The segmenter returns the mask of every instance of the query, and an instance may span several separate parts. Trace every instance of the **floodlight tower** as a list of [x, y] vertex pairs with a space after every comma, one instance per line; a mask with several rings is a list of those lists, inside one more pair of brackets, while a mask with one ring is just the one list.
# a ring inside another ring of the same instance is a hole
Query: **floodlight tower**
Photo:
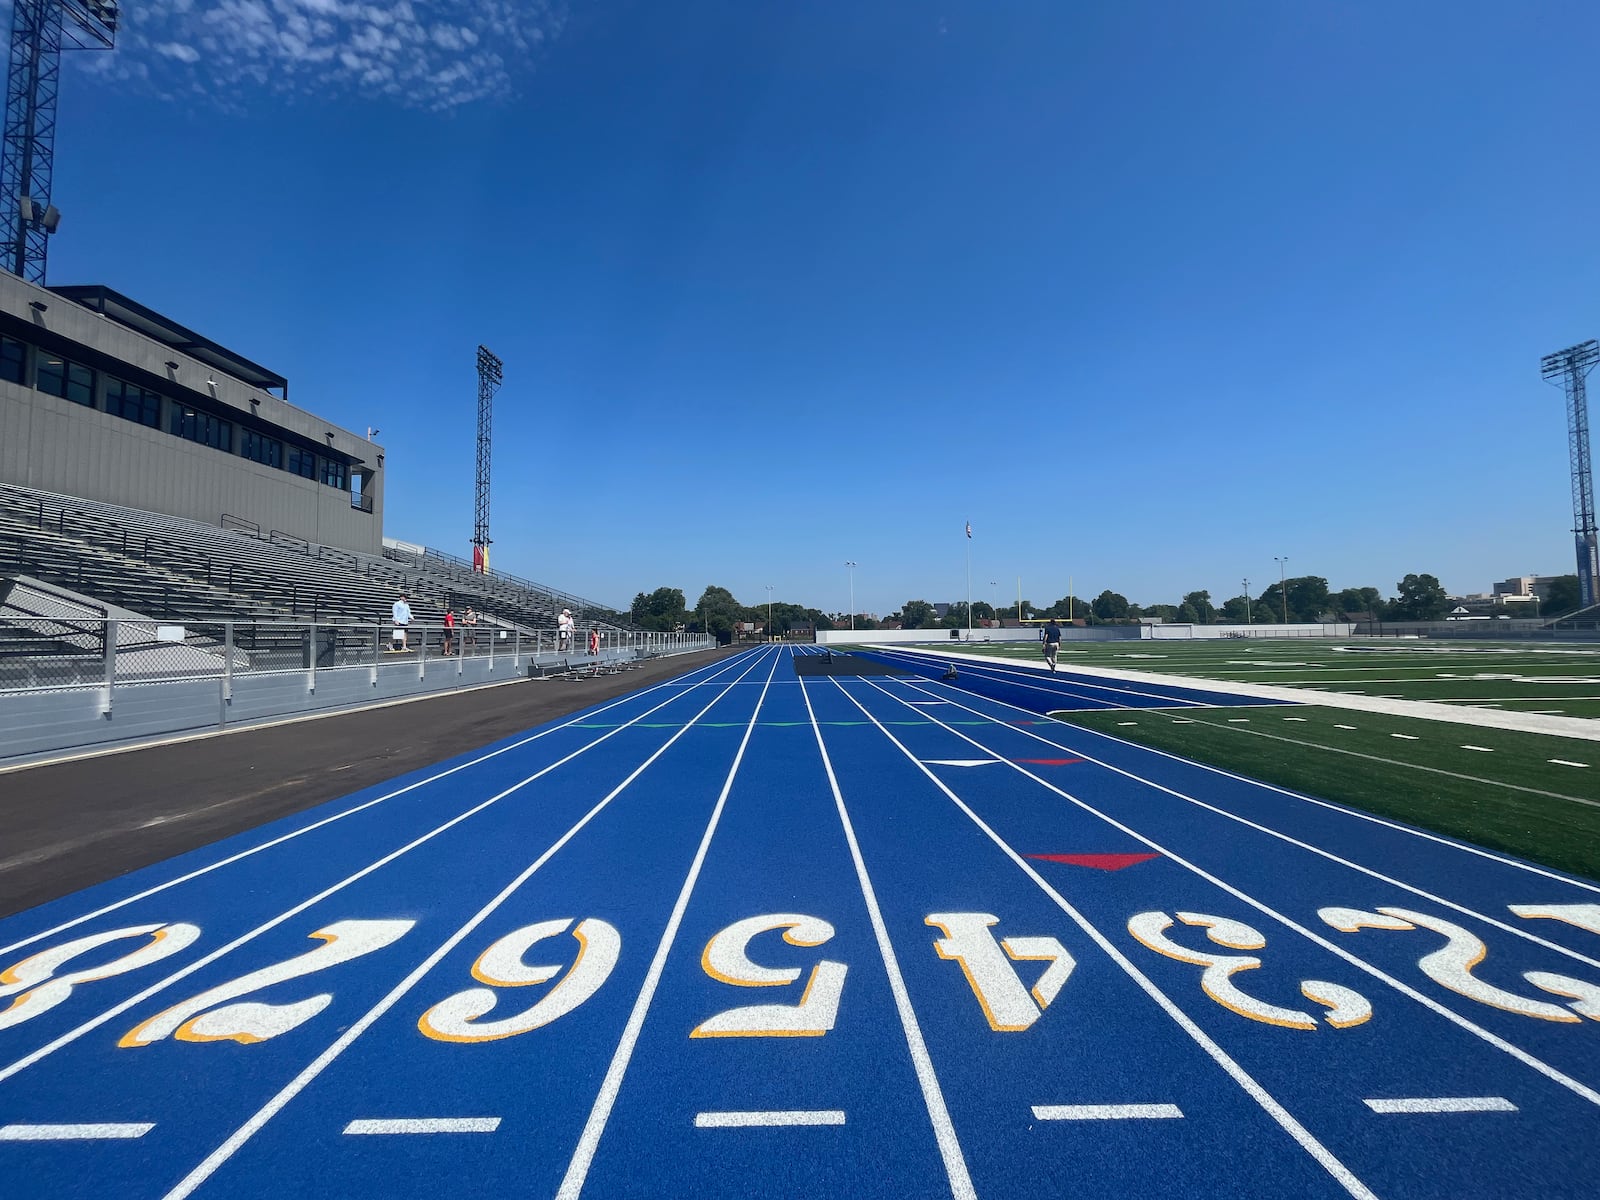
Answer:
[[1, 268], [42, 286], [45, 282], [48, 237], [57, 229], [61, 217], [51, 198], [61, 51], [65, 49], [113, 48], [118, 20], [118, 0], [14, 0], [0, 174], [0, 224], [6, 238]]
[[1575, 542], [1581, 605], [1586, 608], [1600, 602], [1595, 590], [1600, 574], [1600, 539], [1597, 535], [1591, 467], [1589, 426], [1585, 378], [1600, 359], [1600, 343], [1593, 339], [1546, 356], [1541, 361], [1541, 377], [1548, 382], [1560, 380], [1565, 392], [1567, 409]]
[[492, 402], [494, 393], [502, 381], [502, 361], [480, 343], [477, 353], [478, 401], [475, 512], [475, 525], [473, 539], [473, 568], [485, 574], [488, 570], [490, 491]]

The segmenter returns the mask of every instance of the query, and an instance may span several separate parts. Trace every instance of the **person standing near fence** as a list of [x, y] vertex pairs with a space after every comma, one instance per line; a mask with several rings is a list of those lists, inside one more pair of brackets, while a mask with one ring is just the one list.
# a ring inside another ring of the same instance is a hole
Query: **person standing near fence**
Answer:
[[465, 611], [463, 621], [465, 628], [465, 644], [469, 654], [476, 647], [476, 629], [478, 622], [478, 616], [474, 608], [469, 605]]
[[407, 629], [412, 620], [412, 614], [408, 604], [406, 594], [402, 592], [392, 606], [393, 631], [392, 636], [392, 649], [397, 652], [408, 650]]
[[1041, 633], [1044, 657], [1052, 673], [1057, 669], [1057, 658], [1062, 636], [1062, 631], [1056, 619], [1051, 617]]
[[571, 650], [575, 624], [569, 609], [563, 609], [557, 622], [558, 634], [558, 650], [564, 653]]
[[600, 635], [597, 628], [591, 628], [588, 638], [588, 652], [591, 657], [598, 658], [600, 647]]
[[453, 611], [453, 607], [447, 606], [443, 621], [444, 625], [442, 648], [443, 655], [447, 657], [453, 653], [454, 643], [455, 617]]

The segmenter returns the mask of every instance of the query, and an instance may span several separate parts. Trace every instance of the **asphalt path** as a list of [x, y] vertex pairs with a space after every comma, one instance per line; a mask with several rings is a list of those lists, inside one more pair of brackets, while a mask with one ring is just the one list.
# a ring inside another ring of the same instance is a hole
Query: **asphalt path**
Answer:
[[0, 1169], [28, 1195], [433, 1196], [441, 1189], [557, 1196], [1000, 1196], [1591, 1197], [1600, 1115], [1600, 887], [1534, 866], [1044, 719], [1052, 679], [941, 680], [909, 661], [902, 676], [796, 675], [791, 647], [739, 653], [0, 920], [0, 1108]]

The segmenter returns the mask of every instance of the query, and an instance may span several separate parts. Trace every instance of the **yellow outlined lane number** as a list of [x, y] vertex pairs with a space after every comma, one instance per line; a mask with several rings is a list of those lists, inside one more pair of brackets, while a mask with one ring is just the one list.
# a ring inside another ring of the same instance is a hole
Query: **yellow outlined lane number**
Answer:
[[[727, 1037], [785, 1037], [822, 1036], [834, 1027], [848, 965], [824, 959], [814, 966], [798, 1003], [751, 1005], [728, 1009], [705, 1020], [691, 1031], [690, 1038]], [[783, 940], [791, 946], [816, 947], [834, 938], [834, 926], [819, 918], [787, 913], [752, 916], [728, 926], [709, 939], [701, 958], [702, 969], [714, 980], [740, 987], [768, 987], [793, 985], [801, 977], [802, 967], [775, 968], [758, 965], [747, 955], [748, 944], [760, 934], [782, 930]]]
[[[1274, 1005], [1246, 994], [1234, 985], [1231, 976], [1261, 967], [1261, 959], [1250, 955], [1220, 954], [1202, 949], [1192, 950], [1168, 938], [1164, 932], [1175, 924], [1172, 917], [1158, 910], [1137, 914], [1128, 920], [1128, 929], [1133, 937], [1148, 948], [1167, 957], [1203, 967], [1200, 984], [1206, 995], [1227, 1009], [1255, 1021], [1297, 1030], [1317, 1029], [1317, 1018], [1305, 1012]], [[1333, 1028], [1349, 1028], [1364, 1023], [1372, 1017], [1371, 1004], [1360, 994], [1339, 984], [1308, 979], [1300, 984], [1302, 996], [1330, 1010], [1322, 1018]], [[1210, 942], [1234, 950], [1259, 950], [1266, 946], [1266, 938], [1255, 929], [1239, 921], [1207, 914], [1179, 912], [1176, 919], [1184, 924], [1205, 929]]]
[[[0, 972], [0, 998], [13, 997], [9, 1006], [0, 1011], [0, 1030], [16, 1026], [51, 1009], [67, 999], [77, 985], [105, 979], [152, 964], [188, 947], [199, 937], [200, 929], [192, 924], [178, 923], [165, 925], [158, 923], [113, 930], [87, 936], [35, 953]], [[144, 944], [106, 963], [57, 975], [57, 971], [75, 958], [112, 943], [131, 939], [140, 939]]]
[[430, 1007], [417, 1022], [420, 1032], [434, 1040], [460, 1042], [487, 1042], [526, 1033], [549, 1024], [579, 1007], [605, 983], [620, 957], [621, 937], [612, 924], [592, 917], [578, 923], [571, 935], [578, 945], [570, 969], [528, 1009], [491, 1022], [480, 1019], [496, 1007], [499, 997], [494, 989], [545, 984], [562, 972], [563, 965], [527, 965], [522, 958], [534, 944], [567, 932], [573, 919], [548, 920], [516, 930], [495, 941], [472, 965], [471, 975], [486, 986], [461, 991]]
[[[997, 939], [990, 928], [998, 924], [1000, 918], [988, 913], [935, 913], [927, 916], [924, 924], [939, 929], [945, 936], [933, 941], [939, 958], [958, 962], [992, 1030], [1017, 1033], [1032, 1026], [1060, 992], [1075, 966], [1075, 960], [1056, 938], [1041, 936]], [[1049, 964], [1031, 989], [1025, 986], [1012, 962], [1043, 961]]]
[[284, 1005], [254, 1001], [231, 1003], [250, 992], [315, 973], [374, 952], [395, 942], [416, 924], [411, 920], [343, 920], [317, 930], [308, 936], [324, 943], [317, 948], [204, 991], [145, 1020], [122, 1037], [117, 1044], [124, 1049], [145, 1046], [170, 1036], [190, 1043], [229, 1040], [253, 1045], [286, 1033], [320, 1013], [334, 1000], [329, 992]]

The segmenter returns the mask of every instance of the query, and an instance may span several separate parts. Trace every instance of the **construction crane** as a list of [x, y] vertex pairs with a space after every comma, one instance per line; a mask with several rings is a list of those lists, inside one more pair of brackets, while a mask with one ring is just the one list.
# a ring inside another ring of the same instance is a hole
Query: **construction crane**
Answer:
[[65, 49], [113, 49], [119, 14], [118, 0], [14, 0], [7, 85], [3, 151], [0, 155], [0, 215], [6, 235], [3, 269], [42, 286], [45, 282], [48, 239], [59, 226], [60, 213], [51, 200], [61, 52]]

